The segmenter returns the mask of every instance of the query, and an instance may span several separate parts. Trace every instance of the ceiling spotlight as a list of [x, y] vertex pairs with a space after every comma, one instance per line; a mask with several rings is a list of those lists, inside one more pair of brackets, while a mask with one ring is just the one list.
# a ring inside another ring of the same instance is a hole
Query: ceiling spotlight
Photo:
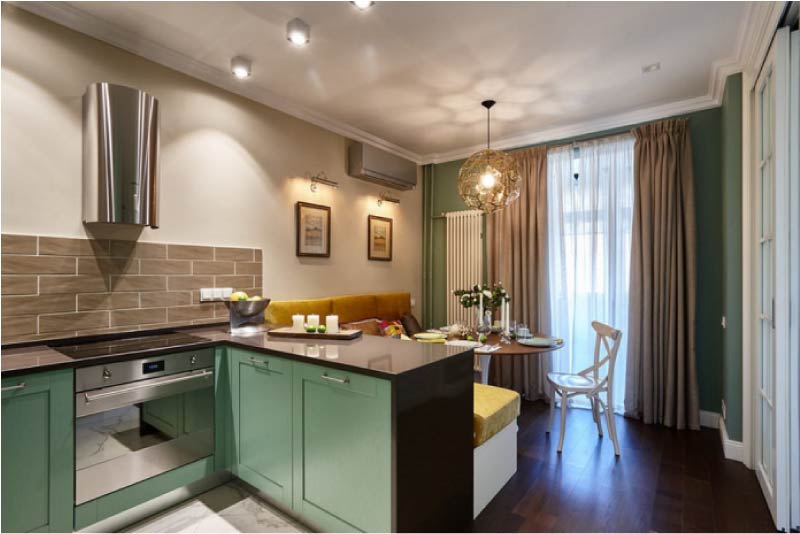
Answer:
[[365, 11], [374, 5], [375, 2], [371, 0], [352, 0], [350, 3], [360, 10]]
[[245, 79], [251, 76], [252, 72], [252, 65], [250, 60], [241, 56], [237, 56], [231, 59], [231, 72], [236, 78], [241, 79]]
[[310, 41], [310, 26], [302, 20], [298, 18], [294, 18], [287, 23], [287, 32], [286, 37], [291, 43], [297, 46], [306, 46]]

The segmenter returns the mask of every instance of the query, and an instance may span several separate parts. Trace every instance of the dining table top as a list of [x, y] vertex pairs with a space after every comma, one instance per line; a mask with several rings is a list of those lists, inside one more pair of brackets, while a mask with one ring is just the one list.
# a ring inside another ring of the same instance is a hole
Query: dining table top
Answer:
[[[516, 356], [538, 354], [546, 353], [558, 350], [564, 347], [564, 342], [554, 345], [546, 347], [535, 347], [520, 344], [518, 341], [514, 340], [507, 344], [501, 342], [499, 334], [492, 333], [488, 335], [487, 344], [499, 344], [501, 348], [489, 354], [496, 356]], [[538, 333], [537, 336], [544, 337], [548, 337]]]

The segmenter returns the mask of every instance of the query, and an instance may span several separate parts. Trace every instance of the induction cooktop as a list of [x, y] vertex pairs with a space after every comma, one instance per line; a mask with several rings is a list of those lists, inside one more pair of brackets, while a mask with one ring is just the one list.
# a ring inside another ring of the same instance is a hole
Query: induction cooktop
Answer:
[[141, 335], [133, 337], [123, 337], [69, 344], [52, 344], [51, 348], [74, 359], [92, 358], [102, 356], [112, 356], [147, 352], [159, 350], [179, 349], [196, 345], [202, 343], [208, 343], [207, 339], [180, 332], [170, 332], [161, 334]]

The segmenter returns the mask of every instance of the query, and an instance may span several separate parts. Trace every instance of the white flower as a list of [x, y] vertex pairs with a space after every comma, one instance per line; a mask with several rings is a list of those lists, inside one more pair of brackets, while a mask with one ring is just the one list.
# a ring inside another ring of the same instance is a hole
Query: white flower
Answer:
[[484, 296], [488, 298], [492, 298], [492, 294], [490, 290], [484, 290], [483, 293]]

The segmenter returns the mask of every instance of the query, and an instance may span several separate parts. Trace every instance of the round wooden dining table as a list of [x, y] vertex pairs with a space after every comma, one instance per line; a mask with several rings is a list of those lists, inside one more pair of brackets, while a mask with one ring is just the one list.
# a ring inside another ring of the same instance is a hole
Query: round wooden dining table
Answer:
[[[489, 384], [489, 376], [490, 364], [492, 357], [503, 358], [541, 354], [552, 352], [560, 349], [564, 347], [564, 342], [545, 347], [536, 347], [520, 344], [517, 340], [513, 340], [509, 343], [501, 343], [499, 334], [489, 334], [486, 344], [492, 345], [497, 344], [502, 348], [490, 353], [477, 353], [476, 355], [480, 363], [481, 384]], [[536, 334], [537, 337], [550, 337], [543, 334]]]

